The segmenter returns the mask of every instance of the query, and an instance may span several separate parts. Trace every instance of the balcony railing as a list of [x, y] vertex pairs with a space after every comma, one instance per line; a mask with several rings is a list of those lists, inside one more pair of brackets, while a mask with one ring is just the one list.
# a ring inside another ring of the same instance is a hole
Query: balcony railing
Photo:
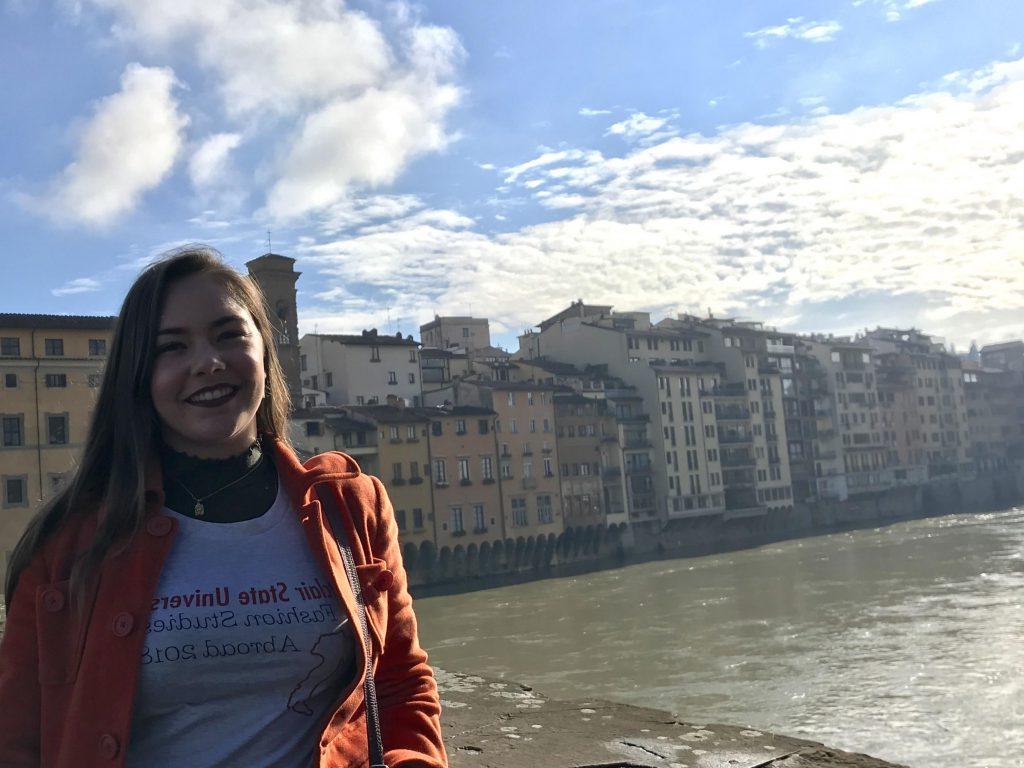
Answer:
[[752, 437], [750, 434], [725, 432], [719, 431], [719, 444], [748, 444], [752, 442]]
[[715, 409], [716, 419], [720, 421], [727, 420], [740, 420], [742, 421], [749, 420], [751, 415], [749, 409], [744, 407], [730, 406], [724, 407], [720, 406]]

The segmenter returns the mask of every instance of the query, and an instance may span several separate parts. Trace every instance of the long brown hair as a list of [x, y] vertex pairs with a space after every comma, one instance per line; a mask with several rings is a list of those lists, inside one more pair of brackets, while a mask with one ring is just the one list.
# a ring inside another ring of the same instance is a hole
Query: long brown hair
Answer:
[[230, 297], [248, 310], [263, 340], [267, 392], [257, 412], [258, 434], [287, 441], [288, 390], [275, 347], [275, 333], [265, 299], [257, 284], [225, 263], [216, 249], [195, 244], [170, 252], [144, 270], [130, 288], [119, 313], [104, 374], [81, 460], [69, 485], [34, 516], [12, 553], [5, 581], [6, 605], [10, 606], [18, 578], [42, 544], [72, 516], [88, 513], [103, 504], [105, 513], [90, 544], [73, 565], [70, 575], [72, 592], [80, 609], [87, 583], [96, 575], [105, 557], [124, 547], [143, 526], [146, 510], [145, 465], [157, 456], [161, 425], [150, 394], [157, 333], [168, 287], [175, 281], [198, 273], [219, 278]]

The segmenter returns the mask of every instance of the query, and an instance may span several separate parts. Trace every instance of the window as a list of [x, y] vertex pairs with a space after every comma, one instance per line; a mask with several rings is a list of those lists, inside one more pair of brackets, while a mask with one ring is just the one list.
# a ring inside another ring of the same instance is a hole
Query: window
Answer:
[[64, 352], [63, 339], [57, 338], [48, 338], [44, 340], [44, 354], [47, 356], [63, 356]]
[[301, 372], [307, 371], [307, 357], [304, 353], [300, 357], [300, 368]]
[[23, 415], [6, 415], [2, 417], [3, 440], [2, 445], [5, 447], [15, 447], [23, 445], [24, 436], [23, 423]]
[[106, 356], [106, 339], [89, 339], [88, 342], [89, 352], [89, 356], [95, 357], [100, 356]]
[[463, 327], [462, 330], [462, 337], [465, 338], [469, 338], [470, 336], [470, 329], [467, 327]]
[[435, 485], [440, 486], [447, 485], [446, 468], [444, 459], [435, 459], [433, 465], [434, 477]]
[[333, 372], [326, 372], [324, 375], [324, 381], [325, 387], [333, 387]]
[[423, 513], [422, 508], [413, 508], [413, 528], [418, 530], [423, 528]]
[[485, 509], [483, 504], [473, 504], [474, 524], [474, 532], [481, 533], [486, 531], [485, 516]]
[[371, 348], [371, 362], [380, 362], [380, 347], [374, 344]]
[[512, 518], [512, 523], [513, 527], [524, 527], [528, 525], [528, 515], [526, 507], [526, 499], [522, 497], [511, 498]]
[[458, 460], [458, 469], [460, 481], [466, 481], [470, 480], [469, 458], [461, 457]]
[[442, 422], [436, 421], [431, 423], [431, 434], [434, 436], [441, 436], [443, 433], [443, 427]]
[[397, 385], [398, 382], [397, 377], [397, 373], [394, 371], [388, 371], [388, 385]]
[[415, 384], [415, 374], [411, 372], [409, 373], [408, 374], [408, 382], [411, 384]]
[[532, 460], [523, 460], [523, 478], [533, 478], [532, 467]]
[[28, 506], [27, 491], [27, 476], [5, 476], [3, 479], [3, 507]]
[[393, 480], [402, 480], [402, 464], [399, 462], [394, 462], [392, 466], [393, 470]]
[[405, 531], [407, 527], [406, 516], [405, 510], [396, 510], [395, 515], [397, 524], [399, 531]]
[[389, 427], [389, 439], [393, 441], [397, 441], [401, 440], [398, 426], [393, 425]]
[[463, 435], [467, 434], [466, 423], [464, 419], [456, 419], [456, 435]]
[[68, 443], [68, 414], [51, 415], [47, 415], [48, 443], [51, 445], [63, 445]]
[[311, 380], [311, 388], [315, 390], [315, 389], [319, 389], [318, 375], [312, 375]]
[[543, 459], [544, 471], [544, 477], [553, 477], [552, 461], [550, 457], [546, 457]]
[[0, 355], [10, 357], [20, 357], [20, 339], [17, 337], [2, 337], [0, 340]]
[[486, 456], [481, 458], [481, 466], [482, 476], [484, 480], [489, 480], [493, 479], [493, 466], [492, 457]]
[[506, 461], [501, 463], [501, 473], [502, 477], [507, 479], [512, 478], [511, 466], [510, 462]]
[[461, 506], [453, 506], [451, 509], [451, 531], [453, 535], [464, 534], [465, 532], [463, 520], [462, 510]]
[[537, 429], [536, 419], [531, 419], [530, 422], [530, 432], [532, 433], [536, 433]]
[[5, 388], [16, 388], [18, 385], [18, 379], [16, 373], [4, 373], [4, 384]]
[[488, 434], [489, 428], [487, 419], [478, 419], [478, 433], [482, 435]]
[[323, 436], [323, 426], [320, 422], [314, 421], [306, 421], [306, 436]]
[[549, 494], [542, 494], [537, 496], [537, 510], [539, 523], [551, 523], [553, 520], [551, 497]]
[[507, 395], [507, 402], [508, 406], [515, 407], [515, 397], [514, 392], [509, 392]]
[[516, 434], [518, 430], [517, 429], [517, 423], [515, 419], [514, 418], [510, 420], [510, 432], [514, 434]]
[[364, 405], [365, 403], [365, 397], [361, 395], [357, 395], [359, 396], [356, 396], [356, 404], [359, 405]]

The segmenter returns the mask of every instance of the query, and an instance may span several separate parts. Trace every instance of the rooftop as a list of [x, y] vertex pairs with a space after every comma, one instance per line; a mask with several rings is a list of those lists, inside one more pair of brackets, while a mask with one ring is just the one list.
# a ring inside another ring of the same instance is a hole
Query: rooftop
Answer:
[[0, 313], [0, 328], [35, 329], [102, 330], [113, 330], [117, 320], [117, 316], [93, 316], [41, 314]]
[[307, 334], [301, 338], [316, 338], [348, 345], [383, 346], [394, 346], [415, 347], [420, 343], [415, 341], [411, 335], [403, 337], [400, 331], [394, 335], [382, 335], [375, 329], [363, 330], [361, 334]]

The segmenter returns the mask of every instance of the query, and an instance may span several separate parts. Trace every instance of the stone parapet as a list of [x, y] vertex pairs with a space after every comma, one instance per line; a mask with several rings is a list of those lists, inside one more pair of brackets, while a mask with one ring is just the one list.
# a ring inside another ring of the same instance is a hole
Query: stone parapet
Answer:
[[757, 729], [715, 724], [686, 722], [672, 714], [657, 710], [602, 701], [561, 701], [551, 699], [528, 686], [502, 681], [492, 681], [478, 676], [435, 670], [442, 699], [444, 736], [452, 768], [633, 768], [903, 768], [870, 756], [833, 749], [819, 743], [768, 733]]

